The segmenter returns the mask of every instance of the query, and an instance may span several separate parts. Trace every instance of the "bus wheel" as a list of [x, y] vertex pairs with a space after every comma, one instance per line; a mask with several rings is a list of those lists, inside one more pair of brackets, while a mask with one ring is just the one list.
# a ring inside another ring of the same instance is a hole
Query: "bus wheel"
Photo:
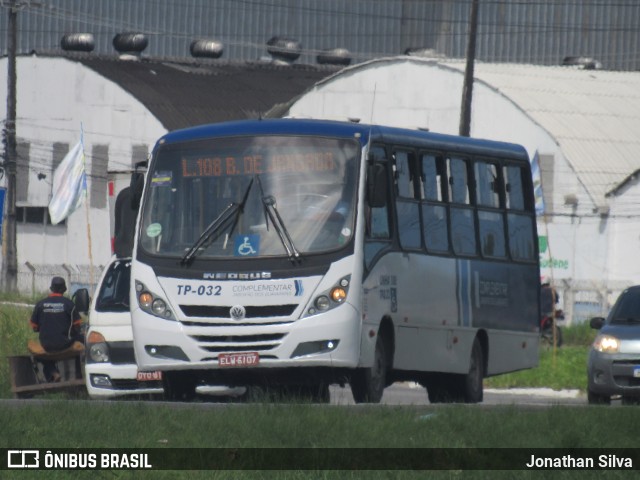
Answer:
[[378, 335], [374, 356], [374, 362], [371, 368], [367, 368], [357, 369], [352, 375], [350, 383], [353, 398], [356, 403], [378, 403], [381, 401], [386, 383], [386, 379], [388, 371], [388, 363], [387, 348], [385, 340], [382, 335]]
[[187, 372], [164, 372], [163, 379], [164, 395], [166, 400], [173, 401], [190, 401], [194, 399], [196, 395], [196, 380], [193, 375]]
[[462, 396], [465, 403], [479, 403], [483, 401], [484, 358], [483, 351], [478, 338], [476, 338], [473, 343], [471, 354], [469, 372], [462, 377]]

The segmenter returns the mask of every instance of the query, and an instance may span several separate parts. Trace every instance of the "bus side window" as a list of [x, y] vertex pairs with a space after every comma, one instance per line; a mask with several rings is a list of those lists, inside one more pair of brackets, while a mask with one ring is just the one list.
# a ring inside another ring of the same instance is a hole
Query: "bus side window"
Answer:
[[465, 160], [458, 158], [450, 158], [448, 163], [449, 169], [449, 183], [451, 192], [450, 199], [451, 202], [461, 204], [470, 204], [470, 199], [467, 168]]
[[444, 159], [430, 154], [423, 154], [421, 160], [422, 199], [430, 201], [434, 201], [443, 202], [446, 183], [444, 180], [446, 176], [444, 169]]
[[394, 152], [395, 164], [395, 174], [396, 192], [399, 197], [416, 199], [420, 199], [420, 196], [416, 187], [420, 178], [417, 174], [417, 164], [414, 152], [400, 151]]
[[476, 190], [476, 203], [478, 207], [478, 220], [479, 234], [482, 254], [487, 257], [502, 258], [506, 257], [506, 245], [504, 221], [504, 212], [494, 210], [500, 208], [502, 191], [502, 177], [499, 173], [497, 165], [482, 161], [475, 161], [474, 166], [474, 171]]
[[525, 211], [525, 202], [523, 188], [523, 169], [517, 166], [507, 166], [503, 168], [506, 185], [506, 194], [507, 222], [509, 242], [509, 250], [512, 258], [515, 260], [534, 261], [535, 257], [535, 246], [532, 240], [533, 237], [535, 217], [529, 214], [524, 214], [518, 211]]
[[506, 182], [506, 205], [508, 209], [524, 210], [524, 198], [522, 178], [522, 168], [515, 166], [506, 166], [504, 169], [504, 174]]
[[477, 205], [490, 207], [499, 208], [500, 204], [500, 180], [498, 177], [498, 171], [496, 165], [480, 161], [476, 161], [474, 167], [476, 185], [476, 197]]
[[477, 255], [475, 220], [474, 209], [470, 205], [470, 188], [466, 161], [459, 158], [449, 158], [448, 165], [449, 184], [451, 188], [451, 205], [450, 209], [451, 231], [452, 244], [454, 253], [464, 255]]
[[416, 157], [413, 152], [398, 150], [394, 152], [395, 164], [396, 202], [396, 207], [399, 237], [400, 243], [403, 248], [412, 249], [421, 249], [421, 241], [419, 204], [416, 200], [420, 188], [416, 188], [419, 180]]
[[448, 229], [448, 215], [446, 206], [442, 203], [446, 192], [446, 174], [444, 158], [435, 156], [430, 154], [423, 154], [421, 158], [422, 208], [422, 215], [423, 231], [426, 247], [430, 251], [444, 253], [449, 252]]

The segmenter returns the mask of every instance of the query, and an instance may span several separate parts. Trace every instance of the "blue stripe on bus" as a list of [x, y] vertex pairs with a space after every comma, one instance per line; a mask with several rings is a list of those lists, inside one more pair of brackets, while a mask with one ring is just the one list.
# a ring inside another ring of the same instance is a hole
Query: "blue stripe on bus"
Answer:
[[470, 292], [471, 287], [470, 276], [470, 260], [457, 260], [458, 269], [459, 293], [459, 300], [460, 318], [462, 326], [471, 326], [471, 315]]

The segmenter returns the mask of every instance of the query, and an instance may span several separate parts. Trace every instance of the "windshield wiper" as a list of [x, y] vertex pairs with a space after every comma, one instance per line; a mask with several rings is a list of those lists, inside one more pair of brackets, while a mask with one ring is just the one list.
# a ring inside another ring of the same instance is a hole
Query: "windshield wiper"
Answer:
[[292, 262], [301, 261], [301, 256], [295, 245], [277, 208], [275, 197], [271, 195], [265, 196], [260, 177], [258, 176], [258, 182], [261, 192], [262, 200], [265, 211], [265, 216], [268, 216], [276, 231], [287, 254]]
[[234, 220], [229, 234], [232, 234], [244, 209], [250, 191], [253, 184], [253, 178], [247, 188], [243, 196], [241, 203], [232, 203], [227, 206], [219, 216], [210, 223], [197, 240], [181, 259], [181, 265], [189, 264], [195, 257], [205, 243], [211, 243], [217, 239], [222, 231], [222, 227], [226, 225], [232, 217]]

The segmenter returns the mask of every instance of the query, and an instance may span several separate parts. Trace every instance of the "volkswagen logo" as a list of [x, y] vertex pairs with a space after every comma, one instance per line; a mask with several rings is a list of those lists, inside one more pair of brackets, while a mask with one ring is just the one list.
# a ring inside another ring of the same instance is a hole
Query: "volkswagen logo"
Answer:
[[230, 312], [230, 317], [235, 320], [241, 320], [245, 318], [246, 312], [245, 308], [244, 307], [240, 305], [236, 305], [231, 308], [229, 314]]

